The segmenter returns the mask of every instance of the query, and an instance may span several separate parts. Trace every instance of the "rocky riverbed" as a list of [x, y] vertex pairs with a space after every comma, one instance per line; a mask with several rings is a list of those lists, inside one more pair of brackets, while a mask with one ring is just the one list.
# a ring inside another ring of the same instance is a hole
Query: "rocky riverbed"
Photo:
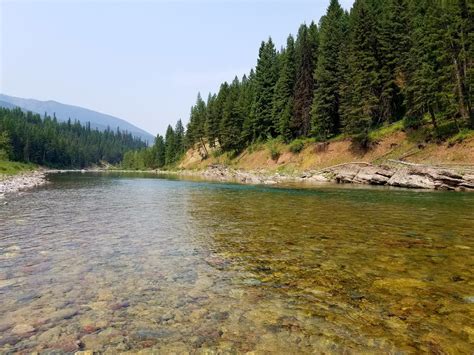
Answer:
[[0, 198], [9, 193], [14, 193], [20, 191], [29, 189], [43, 185], [47, 183], [47, 180], [45, 175], [45, 171], [39, 170], [37, 171], [29, 172], [11, 176], [0, 176]]
[[322, 183], [361, 184], [386, 186], [421, 189], [467, 191], [474, 191], [474, 171], [470, 169], [462, 169], [458, 170], [418, 165], [395, 166], [375, 165], [367, 163], [347, 163], [317, 171], [307, 171], [298, 175], [294, 175], [277, 173], [273, 174], [263, 171], [246, 171], [233, 169], [222, 165], [213, 165], [202, 171], [180, 171], [179, 175], [203, 177], [210, 180], [225, 181], [231, 181], [248, 184], [263, 184], [270, 185], [288, 182], [300, 182], [317, 184]]

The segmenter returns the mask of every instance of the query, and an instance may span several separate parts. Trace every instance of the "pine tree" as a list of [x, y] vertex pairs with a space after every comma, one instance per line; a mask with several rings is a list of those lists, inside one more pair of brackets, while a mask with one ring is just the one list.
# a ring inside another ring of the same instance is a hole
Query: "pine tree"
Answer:
[[165, 145], [164, 139], [161, 135], [157, 135], [153, 149], [155, 158], [155, 163], [156, 167], [160, 168], [164, 166], [166, 162]]
[[343, 20], [344, 12], [338, 1], [339, 0], [331, 0], [327, 13], [321, 21], [320, 30], [320, 41], [318, 61], [314, 76], [316, 82], [316, 86], [312, 110], [312, 133], [317, 136], [325, 139], [338, 133], [341, 125], [339, 112], [341, 77], [339, 61], [344, 38]]
[[176, 156], [176, 140], [175, 133], [171, 125], [168, 125], [165, 136], [165, 165], [169, 165], [175, 162]]
[[174, 132], [175, 132], [175, 145], [176, 157], [180, 157], [185, 151], [185, 131], [181, 119], [179, 119], [176, 124]]
[[217, 94], [211, 95], [210, 93], [207, 100], [206, 108], [207, 106], [206, 115], [206, 135], [208, 139], [210, 147], [214, 147], [219, 135], [220, 113], [217, 101]]
[[425, 114], [429, 114], [433, 127], [437, 128], [439, 120], [452, 114], [455, 110], [455, 104], [453, 100], [454, 85], [451, 79], [452, 69], [449, 55], [445, 48], [447, 38], [443, 20], [442, 10], [438, 3], [427, 0], [421, 0], [415, 5], [414, 29], [412, 33], [413, 46], [410, 54], [411, 76], [407, 89], [410, 115], [420, 122]]
[[318, 34], [316, 25], [312, 22], [311, 26], [302, 25], [299, 29], [295, 47], [296, 79], [294, 94], [293, 115], [290, 127], [295, 136], [306, 136], [310, 133], [311, 119], [311, 109], [314, 92], [314, 81], [313, 74], [315, 69], [318, 43]]
[[253, 140], [264, 139], [268, 137], [276, 136], [276, 128], [272, 116], [274, 89], [277, 79], [277, 69], [276, 50], [271, 38], [266, 42], [262, 42], [259, 52], [259, 57], [256, 68], [255, 81], [255, 100], [252, 126], [253, 136]]
[[242, 127], [244, 118], [243, 117], [239, 103], [241, 85], [238, 78], [236, 76], [229, 88], [229, 90], [224, 107], [223, 117], [221, 122], [220, 133], [220, 141], [222, 149], [226, 151], [233, 150], [237, 150], [241, 147], [242, 141]]
[[356, 0], [350, 16], [350, 36], [348, 50], [347, 69], [347, 73], [345, 77], [345, 102], [343, 106], [342, 117], [343, 122], [346, 132], [357, 135], [363, 140], [362, 135], [366, 137], [371, 126], [377, 122], [378, 118], [380, 83], [379, 62], [377, 57], [379, 46], [377, 32], [377, 24], [373, 7], [370, 6], [369, 0]]
[[278, 80], [277, 81], [274, 94], [272, 114], [274, 121], [273, 125], [277, 128], [277, 132], [288, 142], [292, 137], [290, 126], [291, 117], [293, 109], [293, 94], [294, 90], [296, 73], [295, 68], [295, 57], [294, 38], [290, 35], [287, 40], [287, 45], [281, 59], [282, 61]]
[[242, 81], [242, 113], [244, 117], [242, 132], [242, 143], [247, 144], [251, 142], [253, 138], [253, 132], [254, 112], [254, 105], [256, 101], [256, 84], [255, 73], [252, 68], [247, 79]]

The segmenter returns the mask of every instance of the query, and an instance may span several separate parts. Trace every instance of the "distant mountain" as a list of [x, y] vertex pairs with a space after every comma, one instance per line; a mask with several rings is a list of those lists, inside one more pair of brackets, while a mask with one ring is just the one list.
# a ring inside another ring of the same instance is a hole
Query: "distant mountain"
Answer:
[[77, 120], [84, 124], [90, 122], [91, 128], [97, 129], [102, 131], [110, 127], [110, 129], [115, 130], [118, 128], [122, 131], [127, 131], [152, 145], [155, 137], [154, 136], [124, 120], [113, 116], [86, 109], [81, 107], [63, 104], [55, 101], [42, 101], [31, 99], [26, 99], [0, 94], [0, 107], [11, 108], [18, 107], [25, 111], [31, 111], [43, 115], [45, 112], [52, 117], [54, 113], [59, 121], [66, 121], [70, 118], [72, 121]]

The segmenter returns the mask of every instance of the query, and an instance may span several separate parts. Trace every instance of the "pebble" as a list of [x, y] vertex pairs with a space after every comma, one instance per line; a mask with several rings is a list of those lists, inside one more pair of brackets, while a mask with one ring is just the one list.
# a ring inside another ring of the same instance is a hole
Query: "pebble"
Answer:
[[46, 178], [44, 173], [39, 171], [35, 171], [33, 172], [26, 173], [18, 175], [10, 176], [5, 178], [0, 175], [0, 196], [4, 197], [3, 196], [8, 193], [13, 193], [18, 192], [22, 190], [29, 189], [46, 184], [47, 182]]

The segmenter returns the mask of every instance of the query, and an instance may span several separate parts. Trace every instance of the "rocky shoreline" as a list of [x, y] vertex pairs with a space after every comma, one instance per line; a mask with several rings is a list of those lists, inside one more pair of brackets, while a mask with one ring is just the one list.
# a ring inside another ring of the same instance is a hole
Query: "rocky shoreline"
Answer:
[[[202, 171], [186, 171], [172, 172], [182, 176], [194, 176], [216, 181], [228, 181], [249, 184], [273, 185], [288, 182], [294, 182], [316, 184], [327, 183], [350, 184], [359, 184], [421, 189], [460, 191], [474, 191], [474, 172], [472, 168], [461, 171], [450, 169], [417, 165], [399, 166], [377, 165], [366, 163], [347, 163], [317, 171], [308, 171], [297, 175], [279, 174], [281, 173], [269, 174], [264, 171], [246, 171], [233, 169], [222, 165], [213, 165]], [[169, 174], [170, 172], [157, 171], [158, 173]]]
[[28, 172], [10, 176], [0, 176], [0, 198], [4, 197], [4, 195], [21, 191], [29, 189], [43, 185], [47, 183], [46, 172], [42, 170], [35, 170], [37, 171]]

